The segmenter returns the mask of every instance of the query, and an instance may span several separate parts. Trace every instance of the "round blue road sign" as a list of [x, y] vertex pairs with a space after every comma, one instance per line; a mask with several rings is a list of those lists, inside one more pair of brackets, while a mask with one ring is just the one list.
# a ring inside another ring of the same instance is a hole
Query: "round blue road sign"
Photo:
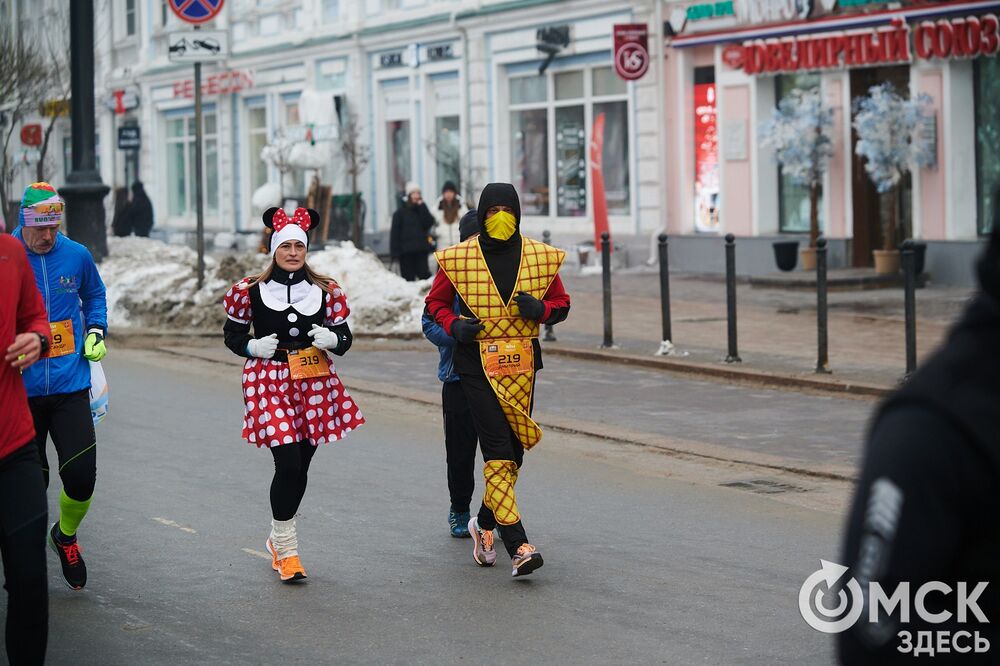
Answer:
[[223, 7], [224, 0], [169, 0], [168, 4], [176, 16], [185, 22], [199, 24], [210, 20], [216, 17]]

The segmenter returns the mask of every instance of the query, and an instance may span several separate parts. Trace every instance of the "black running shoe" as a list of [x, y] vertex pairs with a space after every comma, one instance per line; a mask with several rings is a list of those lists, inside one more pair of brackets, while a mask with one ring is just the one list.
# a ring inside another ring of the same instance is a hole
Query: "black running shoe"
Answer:
[[87, 584], [87, 571], [76, 536], [69, 542], [65, 541], [59, 531], [59, 523], [57, 522], [52, 525], [49, 535], [49, 544], [53, 551], [58, 555], [62, 568], [63, 575], [66, 582], [71, 589], [80, 590]]

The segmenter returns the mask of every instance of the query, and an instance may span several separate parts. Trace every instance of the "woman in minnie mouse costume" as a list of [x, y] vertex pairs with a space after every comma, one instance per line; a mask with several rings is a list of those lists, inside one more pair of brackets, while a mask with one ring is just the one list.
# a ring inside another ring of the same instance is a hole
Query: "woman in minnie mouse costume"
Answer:
[[347, 320], [350, 312], [344, 291], [333, 279], [314, 272], [305, 261], [308, 245], [307, 231], [320, 220], [316, 210], [298, 208], [290, 219], [282, 209], [272, 208], [263, 213], [264, 225], [274, 230], [270, 238], [271, 264], [262, 274], [242, 280], [225, 293], [224, 304], [228, 319], [224, 327], [225, 343], [236, 354], [247, 358], [242, 376], [245, 410], [242, 435], [248, 442], [271, 450], [276, 468], [270, 489], [273, 527], [265, 545], [272, 558], [272, 566], [284, 583], [307, 578], [298, 553], [295, 515], [305, 491], [310, 461], [319, 444], [337, 441], [364, 423], [364, 417], [336, 374], [329, 352], [342, 357], [353, 343]]

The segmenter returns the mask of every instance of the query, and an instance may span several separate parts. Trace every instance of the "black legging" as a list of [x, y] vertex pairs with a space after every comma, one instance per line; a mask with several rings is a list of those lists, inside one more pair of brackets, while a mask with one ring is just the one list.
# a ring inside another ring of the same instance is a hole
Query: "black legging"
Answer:
[[60, 394], [31, 398], [29, 402], [36, 431], [35, 441], [39, 452], [46, 488], [49, 482], [50, 470], [46, 450], [47, 440], [50, 435], [58, 455], [58, 471], [66, 496], [81, 502], [93, 497], [96, 478], [96, 440], [90, 405], [89, 391], [85, 389], [74, 393]]
[[3, 560], [4, 586], [7, 590], [6, 637], [7, 656], [11, 664], [43, 664], [45, 655], [48, 624], [48, 603], [45, 546], [47, 530], [47, 503], [37, 448], [30, 443], [0, 460], [0, 554]]
[[306, 488], [308, 468], [317, 447], [305, 441], [271, 447], [270, 450], [274, 458], [275, 470], [270, 489], [270, 499], [273, 518], [280, 521], [291, 520], [297, 511]]

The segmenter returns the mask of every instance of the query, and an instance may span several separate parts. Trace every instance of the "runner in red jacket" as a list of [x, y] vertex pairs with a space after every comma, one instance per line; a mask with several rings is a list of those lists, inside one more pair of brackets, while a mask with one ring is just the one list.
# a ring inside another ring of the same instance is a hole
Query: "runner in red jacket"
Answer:
[[47, 520], [47, 504], [42, 469], [37, 447], [31, 446], [35, 433], [26, 392], [20, 373], [48, 349], [49, 324], [44, 305], [22, 244], [9, 236], [0, 234], [0, 346], [6, 354], [0, 368], [0, 461], [0, 547], [5, 573], [5, 586], [8, 592], [6, 647], [10, 663], [41, 664], [44, 660], [47, 636], [48, 607], [45, 547]]

